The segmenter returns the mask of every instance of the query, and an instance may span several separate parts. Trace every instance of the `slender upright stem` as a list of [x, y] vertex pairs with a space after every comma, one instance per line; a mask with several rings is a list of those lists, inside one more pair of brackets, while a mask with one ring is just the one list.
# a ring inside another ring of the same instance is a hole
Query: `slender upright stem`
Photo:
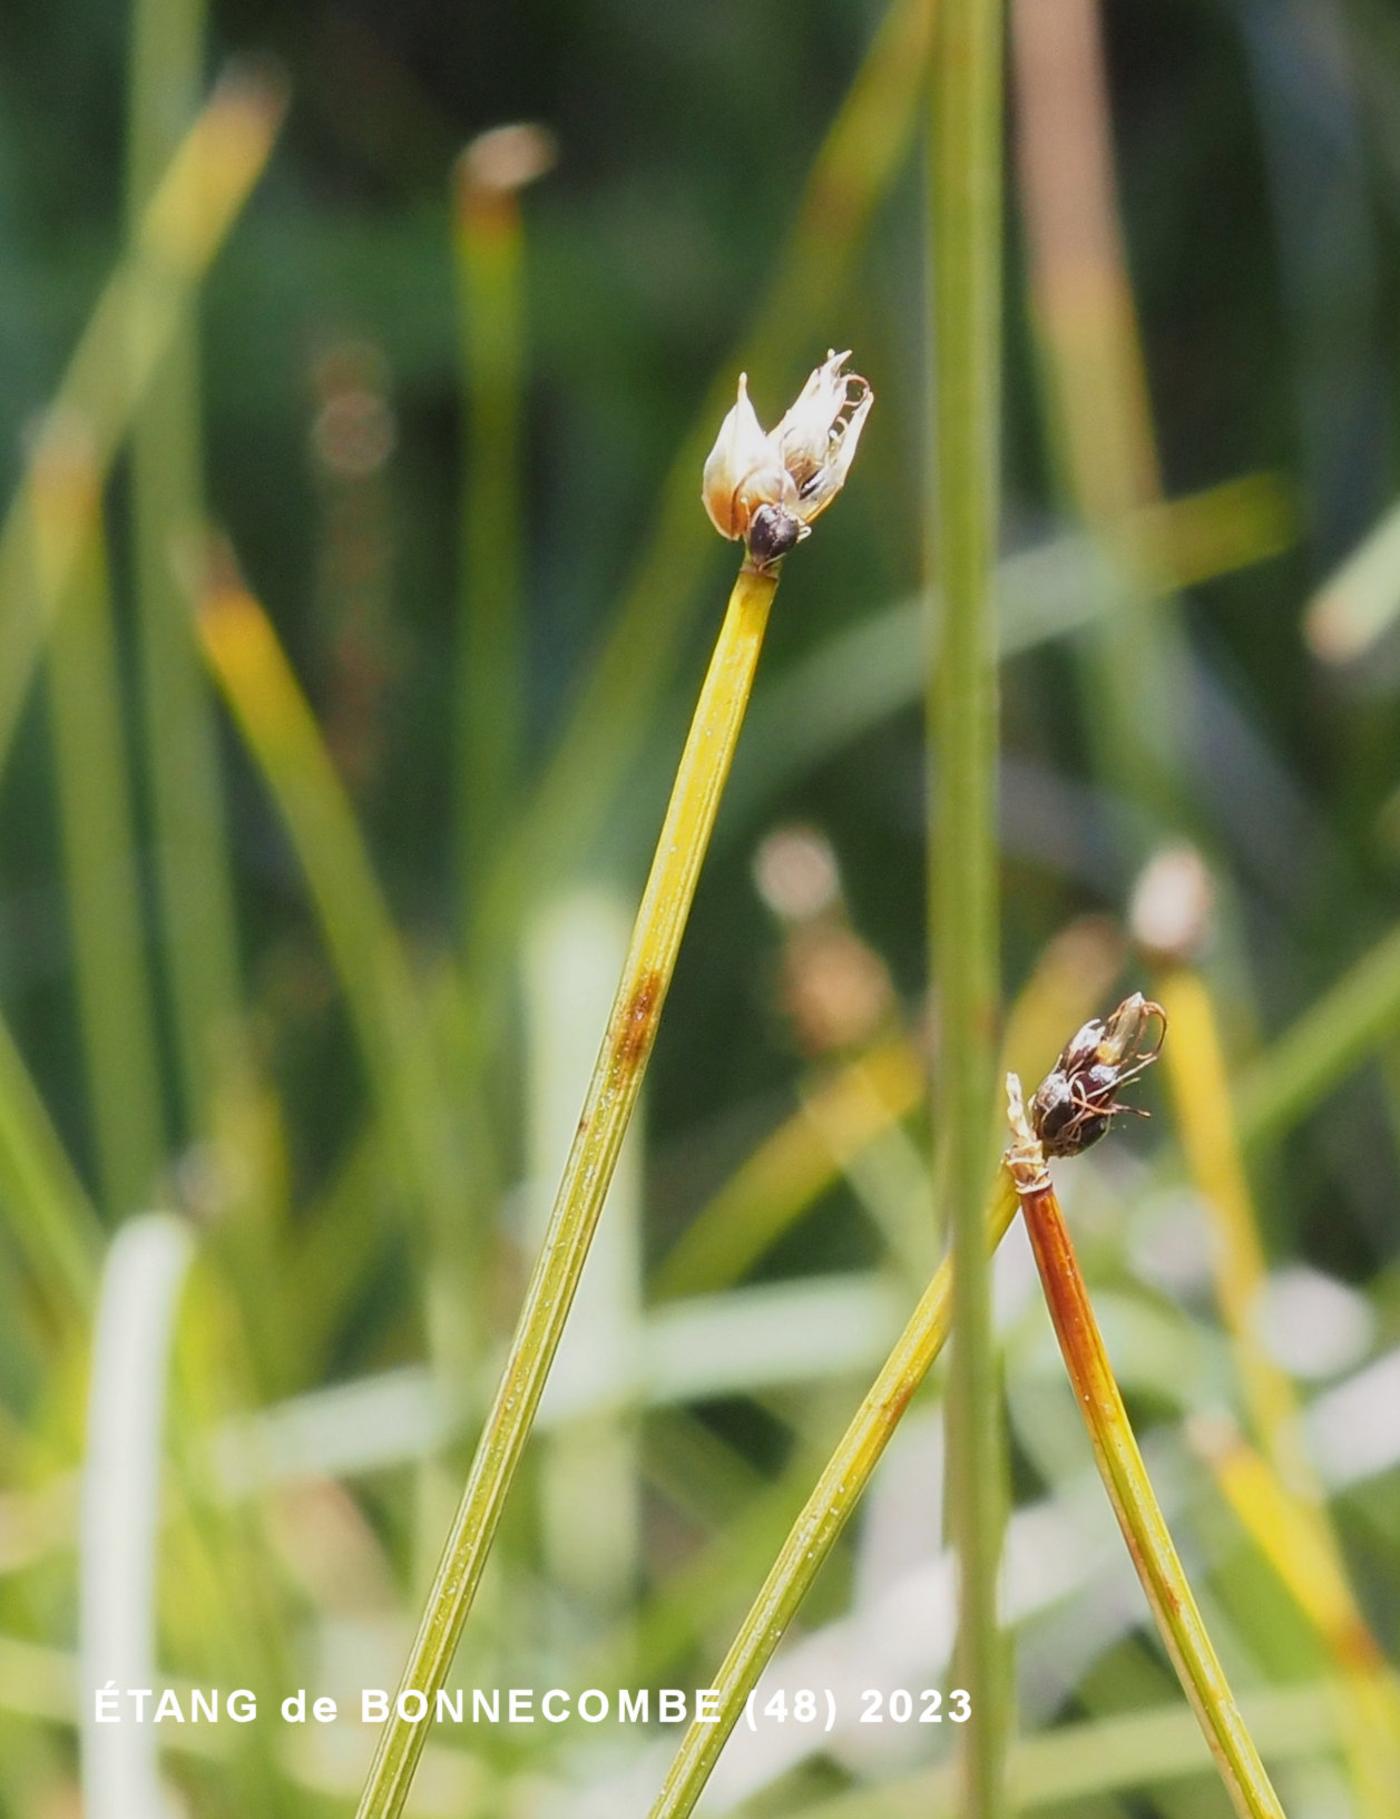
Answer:
[[1400, 1814], [1400, 1686], [1348, 1583], [1345, 1560], [1322, 1505], [1301, 1498], [1264, 1454], [1255, 1450], [1228, 1418], [1200, 1418], [1191, 1429], [1192, 1442], [1211, 1467], [1215, 1482], [1249, 1539], [1270, 1567], [1333, 1661], [1339, 1736], [1347, 1756], [1358, 1819], [1396, 1819]]
[[1089, 1431], [1098, 1467], [1172, 1665], [1197, 1716], [1235, 1810], [1244, 1819], [1284, 1819], [1282, 1809], [1211, 1644], [1139, 1452], [1054, 1190], [1042, 1173], [1036, 1184], [1020, 1188], [1021, 1207], [1065, 1363]]
[[[79, 422], [90, 442], [92, 465], [99, 485], [104, 481], [145, 389], [154, 377], [211, 262], [236, 221], [270, 155], [285, 108], [285, 91], [266, 76], [236, 73], [221, 80], [173, 154], [141, 215], [138, 234], [107, 280], [52, 395], [50, 420]], [[0, 630], [5, 638], [6, 660], [0, 667], [0, 766], [10, 750], [42, 645], [67, 583], [78, 549], [61, 553], [41, 589], [31, 586], [36, 476], [32, 461], [0, 520]]]
[[[171, 336], [165, 356], [135, 404], [131, 432], [132, 563], [140, 637], [142, 711], [154, 830], [155, 879], [187, 1128], [208, 1134], [211, 1102], [231, 1057], [239, 996], [237, 941], [213, 712], [183, 593], [172, 570], [171, 543], [196, 525], [201, 515], [201, 433], [197, 300], [192, 296]], [[127, 206], [130, 238], [138, 239], [144, 210], [201, 98], [205, 0], [139, 0], [133, 15], [127, 160]]]
[[473, 1273], [467, 1254], [451, 1111], [422, 989], [374, 870], [353, 807], [309, 704], [262, 603], [247, 589], [227, 551], [211, 550], [206, 571], [197, 581], [195, 622], [202, 652], [273, 798], [306, 876], [372, 1090], [379, 1100], [399, 1185], [407, 1187], [422, 1217], [436, 1267], [428, 1279], [427, 1322], [433, 1353], [448, 1383], [468, 1382], [475, 1359], [471, 1318]]
[[[1156, 586], [1128, 529], [1133, 514], [1162, 503], [1162, 485], [1142, 343], [1118, 202], [1102, 0], [1066, 0], [1049, 9], [1032, 0], [1017, 0], [1011, 10], [1020, 196], [1029, 263], [1032, 317], [1043, 359], [1051, 436], [1068, 496], [1107, 559], [1098, 582], [1104, 602], [1091, 636], [1078, 644], [1087, 699], [1086, 732], [1102, 770], [1119, 789], [1171, 824], [1182, 819], [1182, 758], [1189, 739], [1189, 719], [1182, 713], [1186, 660], [1178, 614]], [[1155, 678], [1150, 692], [1138, 685], [1145, 674]]]
[[35, 466], [35, 523], [41, 552], [35, 578], [41, 591], [65, 565], [70, 571], [59, 602], [54, 602], [49, 678], [63, 853], [69, 888], [73, 972], [102, 1198], [117, 1217], [141, 1210], [153, 1193], [166, 1146], [152, 984], [147, 956], [128, 757], [120, 714], [119, 656], [97, 479], [81, 436], [68, 446], [52, 448]]
[[[738, 577], [692, 723], [620, 981], [572, 1146], [505, 1367], [400, 1685], [400, 1693], [420, 1692], [431, 1702], [446, 1678], [489, 1553], [566, 1321], [646, 1068], [721, 795], [735, 749], [777, 584], [776, 575], [755, 573], [746, 565]], [[426, 1726], [401, 1719], [397, 1705], [379, 1740], [358, 1811], [359, 1819], [392, 1819], [402, 1811], [426, 1737]]]
[[1317, 1490], [1300, 1440], [1297, 1399], [1287, 1375], [1256, 1336], [1259, 1304], [1267, 1283], [1268, 1268], [1233, 1111], [1229, 1068], [1205, 979], [1183, 963], [1157, 981], [1158, 994], [1174, 1037], [1163, 1053], [1185, 1160], [1210, 1217], [1214, 1237], [1209, 1253], [1219, 1303], [1237, 1355], [1240, 1386], [1253, 1425], [1271, 1461], [1295, 1490], [1305, 1483]]
[[19, 1257], [68, 1329], [86, 1330], [103, 1236], [101, 1226], [9, 1028], [0, 1017], [0, 1192], [10, 1210], [5, 1227]]
[[[950, 1257], [940, 1265], [797, 1518], [717, 1674], [709, 1681], [718, 1696], [716, 1720], [691, 1722], [651, 1812], [650, 1819], [683, 1819], [691, 1813], [745, 1704], [859, 1500], [902, 1415], [943, 1347], [954, 1315], [953, 1263]], [[993, 1252], [1014, 1218], [1017, 1195], [1005, 1170], [998, 1175], [991, 1199], [977, 1217], [978, 1242], [987, 1256]]]
[[522, 391], [524, 360], [523, 230], [518, 192], [551, 158], [544, 133], [519, 125], [487, 134], [461, 155], [455, 177], [453, 241], [458, 283], [459, 344], [465, 427], [462, 502], [462, 609], [460, 617], [456, 802], [459, 912], [464, 919], [501, 840], [519, 783], [523, 719], [521, 511]]
[[929, 896], [932, 974], [937, 985], [942, 1063], [935, 1074], [934, 1126], [941, 1149], [941, 1190], [951, 1211], [956, 1329], [949, 1401], [951, 1522], [960, 1565], [960, 1677], [974, 1703], [967, 1752], [968, 1819], [1002, 1814], [1003, 1670], [997, 1620], [996, 1581], [1003, 1523], [1001, 1465], [988, 1267], [978, 1215], [989, 1173], [998, 987], [996, 887], [996, 628], [992, 585], [998, 512], [1002, 198], [1002, 0], [944, 0], [936, 26], [933, 91], [932, 243], [936, 404], [932, 528], [939, 603], [932, 630], [938, 657], [929, 686], [930, 780]]
[[1259, 1339], [1257, 1315], [1269, 1279], [1261, 1227], [1242, 1152], [1233, 1105], [1227, 1052], [1207, 980], [1183, 961], [1162, 977], [1157, 992], [1174, 1034], [1164, 1053], [1184, 1155], [1209, 1217], [1215, 1241], [1208, 1247], [1217, 1296], [1237, 1359], [1242, 1398], [1262, 1449], [1257, 1456], [1240, 1440], [1208, 1449], [1221, 1487], [1332, 1655], [1345, 1695], [1348, 1740], [1359, 1804], [1366, 1815], [1400, 1816], [1400, 1702], [1384, 1671], [1384, 1657], [1349, 1582], [1344, 1552], [1330, 1518], [1325, 1492], [1304, 1445], [1301, 1403], [1290, 1378]]

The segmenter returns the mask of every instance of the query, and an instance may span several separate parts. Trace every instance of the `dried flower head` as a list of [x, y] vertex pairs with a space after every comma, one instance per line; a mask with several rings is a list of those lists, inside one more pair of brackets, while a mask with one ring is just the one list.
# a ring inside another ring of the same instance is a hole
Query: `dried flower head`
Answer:
[[1047, 1156], [1072, 1156], [1085, 1150], [1107, 1133], [1113, 1117], [1121, 1114], [1148, 1115], [1116, 1099], [1119, 1089], [1139, 1077], [1156, 1061], [1165, 1036], [1166, 1018], [1161, 1006], [1136, 992], [1120, 1004], [1107, 1020], [1092, 1019], [1075, 1034], [1035, 1093], [1029, 1107], [1031, 1125]]
[[726, 417], [703, 470], [702, 499], [713, 523], [724, 537], [745, 540], [753, 566], [762, 569], [772, 566], [809, 532], [810, 525], [843, 487], [874, 395], [864, 378], [842, 371], [850, 352], [834, 353], [811, 374], [794, 404], [771, 432], [764, 433], [748, 396], [746, 373], [739, 376], [737, 401]]

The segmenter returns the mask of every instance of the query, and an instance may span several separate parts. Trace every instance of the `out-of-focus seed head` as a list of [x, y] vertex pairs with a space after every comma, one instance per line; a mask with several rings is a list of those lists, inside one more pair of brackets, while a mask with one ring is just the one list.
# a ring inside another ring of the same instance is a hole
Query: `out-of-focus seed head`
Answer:
[[830, 840], [818, 828], [792, 824], [777, 827], [762, 840], [753, 860], [754, 881], [765, 906], [786, 923], [808, 922], [841, 904], [842, 890], [839, 868]]
[[1183, 843], [1161, 848], [1143, 869], [1133, 890], [1129, 914], [1130, 927], [1135, 940], [1150, 953], [1181, 962], [1195, 958], [1208, 939], [1213, 908], [1214, 890], [1206, 864], [1193, 846]]
[[811, 374], [794, 404], [772, 432], [764, 432], [748, 396], [747, 374], [740, 374], [736, 403], [727, 414], [703, 471], [702, 500], [712, 521], [723, 537], [745, 541], [754, 568], [770, 569], [809, 533], [810, 525], [843, 487], [874, 395], [865, 379], [842, 370], [849, 354], [831, 352], [826, 362]]
[[472, 139], [459, 156], [455, 174], [463, 203], [487, 194], [499, 196], [519, 191], [548, 173], [556, 164], [559, 150], [553, 134], [534, 122], [513, 122], [490, 128]]

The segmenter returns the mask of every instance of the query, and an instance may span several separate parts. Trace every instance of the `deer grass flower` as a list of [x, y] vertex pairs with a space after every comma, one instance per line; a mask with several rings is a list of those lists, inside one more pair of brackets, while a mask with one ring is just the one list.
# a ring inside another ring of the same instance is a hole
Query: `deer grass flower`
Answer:
[[849, 352], [830, 352], [827, 361], [812, 372], [795, 402], [771, 432], [764, 432], [748, 395], [747, 374], [740, 375], [736, 402], [727, 415], [703, 470], [702, 499], [713, 524], [725, 538], [745, 541], [751, 564], [761, 571], [771, 567], [809, 533], [810, 526], [843, 487], [874, 395], [866, 379], [843, 371]]

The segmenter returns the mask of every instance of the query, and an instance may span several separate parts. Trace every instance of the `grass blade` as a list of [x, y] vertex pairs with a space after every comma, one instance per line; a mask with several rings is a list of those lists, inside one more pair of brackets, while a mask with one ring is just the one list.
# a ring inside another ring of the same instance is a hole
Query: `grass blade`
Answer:
[[1392, 507], [1315, 596], [1304, 619], [1304, 636], [1314, 655], [1335, 665], [1358, 660], [1385, 637], [1400, 614], [1400, 507]]
[[[597, 1029], [609, 1014], [608, 985], [625, 963], [628, 928], [626, 910], [613, 890], [598, 887], [572, 892], [534, 918], [526, 945], [525, 1000], [529, 1114], [526, 1121], [528, 1179], [539, 1187], [531, 1197], [531, 1240], [541, 1239], [549, 1210], [548, 1184], [556, 1179], [576, 1128], [578, 1079], [587, 1073]], [[563, 1423], [542, 1453], [538, 1468], [539, 1526], [548, 1580], [573, 1602], [575, 1620], [591, 1626], [625, 1611], [638, 1578], [644, 1532], [637, 1418], [630, 1394], [605, 1399], [595, 1414]], [[588, 1271], [579, 1291], [557, 1363], [561, 1381], [587, 1376], [600, 1358], [614, 1360], [623, 1382], [639, 1376], [643, 1189], [643, 1116], [637, 1114], [619, 1158], [607, 1199], [607, 1216], [591, 1248]]]
[[1169, 600], [1153, 604], [1154, 583], [1129, 532], [1132, 514], [1161, 504], [1161, 480], [1143, 352], [1119, 212], [1100, 0], [1067, 0], [1052, 11], [1029, 3], [1014, 6], [1011, 39], [1015, 67], [1021, 202], [1029, 251], [1034, 319], [1042, 349], [1058, 455], [1069, 497], [1105, 555], [1100, 612], [1086, 650], [1086, 724], [1097, 749], [1100, 772], [1173, 820], [1180, 817], [1183, 737], [1179, 710], [1186, 658], [1181, 630]]
[[60, 440], [54, 435], [35, 470], [35, 524], [43, 574], [73, 553], [67, 598], [53, 625], [49, 676], [56, 768], [76, 990], [102, 1192], [109, 1210], [119, 1217], [149, 1203], [164, 1156], [165, 1134], [152, 991], [147, 959], [128, 760], [120, 717], [119, 664], [96, 477], [80, 434]]
[[[200, 585], [198, 627], [202, 650], [279, 809], [308, 882], [333, 963], [340, 979], [366, 1071], [403, 1169], [448, 1267], [460, 1255], [463, 1230], [449, 1135], [452, 1125], [423, 996], [382, 894], [348, 799], [307, 702], [266, 614], [226, 560], [214, 563]], [[467, 1336], [445, 1308], [429, 1318], [439, 1362], [457, 1358]]]
[[[56, 390], [50, 410], [53, 421], [76, 420], [90, 441], [92, 464], [100, 487], [143, 393], [168, 350], [185, 308], [231, 229], [269, 157], [286, 106], [283, 91], [265, 77], [237, 73], [223, 78], [177, 149], [143, 213], [137, 239], [108, 280]], [[76, 550], [64, 550], [36, 589], [31, 586], [35, 472], [30, 466], [0, 526], [0, 628], [6, 659], [0, 670], [0, 764], [8, 753], [49, 622], [63, 599]]]
[[[139, 631], [142, 713], [153, 824], [155, 873], [175, 1039], [187, 1126], [207, 1133], [225, 1047], [236, 1033], [239, 990], [235, 920], [212, 709], [188, 613], [171, 566], [171, 541], [201, 520], [201, 411], [196, 301], [192, 295], [181, 309], [177, 281], [157, 272], [151, 282], [165, 286], [179, 315], [164, 356], [136, 402], [131, 428], [131, 504], [132, 560]], [[142, 215], [200, 100], [205, 24], [204, 0], [141, 0], [134, 10], [129, 75], [127, 206], [131, 243], [139, 243]]]
[[85, 1321], [97, 1280], [97, 1259], [101, 1242], [101, 1226], [7, 1025], [0, 1021], [0, 1191], [6, 1211], [6, 1229], [55, 1308], [76, 1322]]
[[[176, 1309], [194, 1247], [186, 1225], [167, 1214], [145, 1214], [126, 1222], [114, 1242], [104, 1271], [92, 1357], [82, 1498], [80, 1659], [83, 1810], [95, 1819], [127, 1819], [173, 1812], [160, 1786], [157, 1749], [162, 1734], [155, 1724], [131, 1722], [124, 1689], [160, 1687], [156, 1658], [156, 1569], [166, 1390]], [[95, 1700], [105, 1686], [118, 1691], [123, 1722], [97, 1722]]]
[[[953, 1264], [947, 1258], [936, 1273], [797, 1518], [718, 1672], [707, 1682], [718, 1694], [715, 1722], [693, 1722], [687, 1730], [651, 1812], [651, 1819], [683, 1819], [693, 1811], [726, 1741], [742, 1715], [747, 1700], [854, 1509], [904, 1411], [942, 1349], [954, 1316]], [[1009, 1175], [1000, 1172], [991, 1202], [979, 1218], [978, 1240], [990, 1255], [1014, 1219], [1016, 1199]]]
[[523, 746], [522, 499], [524, 344], [524, 234], [518, 191], [546, 171], [554, 158], [550, 139], [541, 129], [516, 124], [483, 134], [466, 149], [457, 165], [454, 228], [466, 434], [462, 511], [462, 601], [458, 650], [456, 811], [457, 819], [457, 886], [464, 913], [503, 834], [519, 786]]
[[1266, 1560], [1331, 1657], [1336, 1673], [1338, 1729], [1350, 1760], [1358, 1811], [1372, 1819], [1394, 1819], [1400, 1804], [1400, 1694], [1394, 1674], [1360, 1610], [1324, 1506], [1298, 1497], [1267, 1458], [1254, 1450], [1228, 1419], [1200, 1419], [1192, 1428], [1193, 1443], [1211, 1467], [1220, 1490], [1250, 1540]]
[[[1178, 1704], [1065, 1725], [1041, 1736], [1022, 1738], [1012, 1748], [1009, 1779], [1016, 1804], [1026, 1810], [1069, 1809], [1104, 1811], [1097, 1797], [1116, 1792], [1127, 1793], [1197, 1776], [1211, 1761], [1200, 1753], [1194, 1717]], [[1254, 1693], [1247, 1703], [1252, 1730], [1280, 1760], [1305, 1760], [1327, 1753], [1336, 1740], [1333, 1686], [1302, 1685]], [[805, 1819], [954, 1819], [958, 1812], [956, 1782], [949, 1771], [940, 1770], [892, 1785], [845, 1794], [806, 1809]]]
[[1328, 1091], [1400, 1029], [1400, 929], [1392, 929], [1312, 1004], [1241, 1077], [1236, 1102], [1240, 1132], [1247, 1149], [1274, 1142], [1309, 1112]]

